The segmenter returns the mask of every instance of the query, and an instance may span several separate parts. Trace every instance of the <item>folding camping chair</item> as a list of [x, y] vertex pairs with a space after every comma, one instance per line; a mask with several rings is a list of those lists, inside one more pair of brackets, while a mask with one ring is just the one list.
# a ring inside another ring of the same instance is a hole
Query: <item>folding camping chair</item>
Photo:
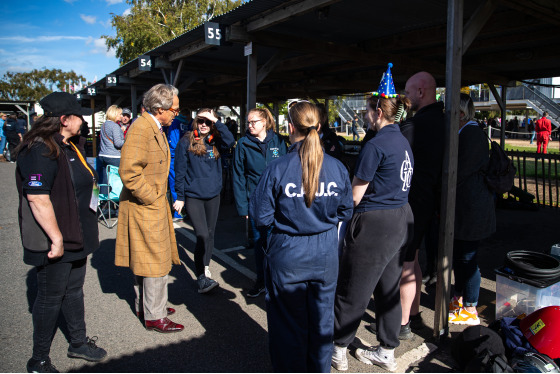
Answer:
[[[118, 223], [118, 218], [111, 215], [111, 205], [114, 204], [118, 207], [119, 199], [123, 185], [118, 172], [119, 168], [115, 166], [109, 165], [107, 167], [107, 184], [100, 184], [99, 186], [100, 190], [98, 208], [100, 218], [102, 218], [102, 223], [108, 228], [112, 228]], [[103, 212], [102, 205], [107, 205], [107, 213]]]

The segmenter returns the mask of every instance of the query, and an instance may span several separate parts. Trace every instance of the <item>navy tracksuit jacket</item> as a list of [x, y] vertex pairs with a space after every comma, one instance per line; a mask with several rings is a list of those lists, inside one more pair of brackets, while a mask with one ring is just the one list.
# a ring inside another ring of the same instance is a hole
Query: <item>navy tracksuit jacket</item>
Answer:
[[[221, 157], [217, 159], [214, 156], [213, 147], [205, 141], [207, 150], [207, 154], [203, 156], [198, 156], [191, 152], [189, 152], [190, 144], [188, 132], [179, 142], [175, 150], [175, 161], [174, 165], [175, 173], [175, 188], [177, 195], [177, 200], [181, 201], [185, 201], [185, 196], [206, 200], [214, 197], [221, 193], [222, 186], [222, 170]], [[220, 134], [217, 146], [220, 151], [229, 149], [235, 144], [235, 140], [230, 132], [224, 124], [218, 121], [215, 125]]]
[[249, 132], [237, 142], [234, 155], [233, 180], [233, 186], [236, 205], [239, 216], [248, 216], [248, 205], [249, 199], [267, 165], [273, 161], [286, 154], [287, 150], [286, 144], [282, 138], [272, 130], [269, 130], [263, 142], [259, 141], [256, 137], [252, 136]]
[[306, 207], [302, 190], [302, 169], [298, 152], [301, 142], [291, 146], [287, 155], [273, 162], [267, 167], [250, 199], [250, 213], [259, 228], [274, 225], [269, 239], [265, 262], [265, 283], [267, 290], [267, 310], [269, 334], [269, 347], [273, 366], [276, 372], [330, 372], [334, 323], [334, 299], [338, 272], [337, 223], [351, 219], [353, 205], [351, 185], [346, 168], [337, 160], [325, 154], [321, 172], [318, 191], [311, 207]]

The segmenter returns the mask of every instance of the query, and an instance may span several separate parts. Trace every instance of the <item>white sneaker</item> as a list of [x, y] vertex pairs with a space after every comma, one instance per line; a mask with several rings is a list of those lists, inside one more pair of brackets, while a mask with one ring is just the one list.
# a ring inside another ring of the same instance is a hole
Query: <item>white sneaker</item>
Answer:
[[344, 371], [348, 370], [348, 363], [347, 356], [346, 351], [347, 353], [347, 347], [343, 347], [337, 346], [335, 343], [331, 362], [332, 367], [339, 371]]
[[208, 278], [212, 278], [211, 272], [210, 271], [209, 266], [205, 266], [205, 268], [204, 272], [206, 277]]
[[377, 365], [386, 370], [390, 371], [394, 371], [397, 369], [397, 365], [396, 360], [394, 356], [394, 349], [385, 349], [379, 346], [371, 350], [357, 349], [356, 352], [356, 356], [358, 360], [369, 365]]

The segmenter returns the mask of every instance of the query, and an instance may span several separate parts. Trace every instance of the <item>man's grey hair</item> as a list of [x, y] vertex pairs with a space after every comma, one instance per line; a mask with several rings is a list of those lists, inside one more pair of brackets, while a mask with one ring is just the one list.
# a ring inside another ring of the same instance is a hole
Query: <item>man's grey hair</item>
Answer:
[[171, 108], [173, 104], [173, 97], [178, 95], [178, 89], [172, 85], [164, 84], [157, 84], [148, 90], [145, 94], [143, 100], [143, 105], [147, 111], [153, 114], [157, 111], [158, 108], [167, 109]]
[[460, 96], [459, 110], [464, 113], [464, 115], [460, 120], [467, 122], [472, 120], [474, 119], [475, 111], [473, 102], [471, 98], [468, 94], [461, 93]]

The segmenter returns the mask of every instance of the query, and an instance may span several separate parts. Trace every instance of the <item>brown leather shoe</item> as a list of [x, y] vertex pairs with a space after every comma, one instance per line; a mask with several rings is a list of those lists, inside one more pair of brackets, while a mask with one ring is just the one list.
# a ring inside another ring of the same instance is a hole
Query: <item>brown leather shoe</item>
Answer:
[[[167, 307], [167, 316], [169, 316], [175, 313], [177, 311], [173, 308], [169, 307]], [[136, 312], [137, 317], [141, 319], [142, 321], [144, 318], [144, 313], [142, 312]]]
[[182, 331], [185, 327], [183, 325], [173, 322], [166, 317], [159, 320], [145, 320], [145, 326], [147, 330], [154, 330], [161, 333], [169, 333]]

